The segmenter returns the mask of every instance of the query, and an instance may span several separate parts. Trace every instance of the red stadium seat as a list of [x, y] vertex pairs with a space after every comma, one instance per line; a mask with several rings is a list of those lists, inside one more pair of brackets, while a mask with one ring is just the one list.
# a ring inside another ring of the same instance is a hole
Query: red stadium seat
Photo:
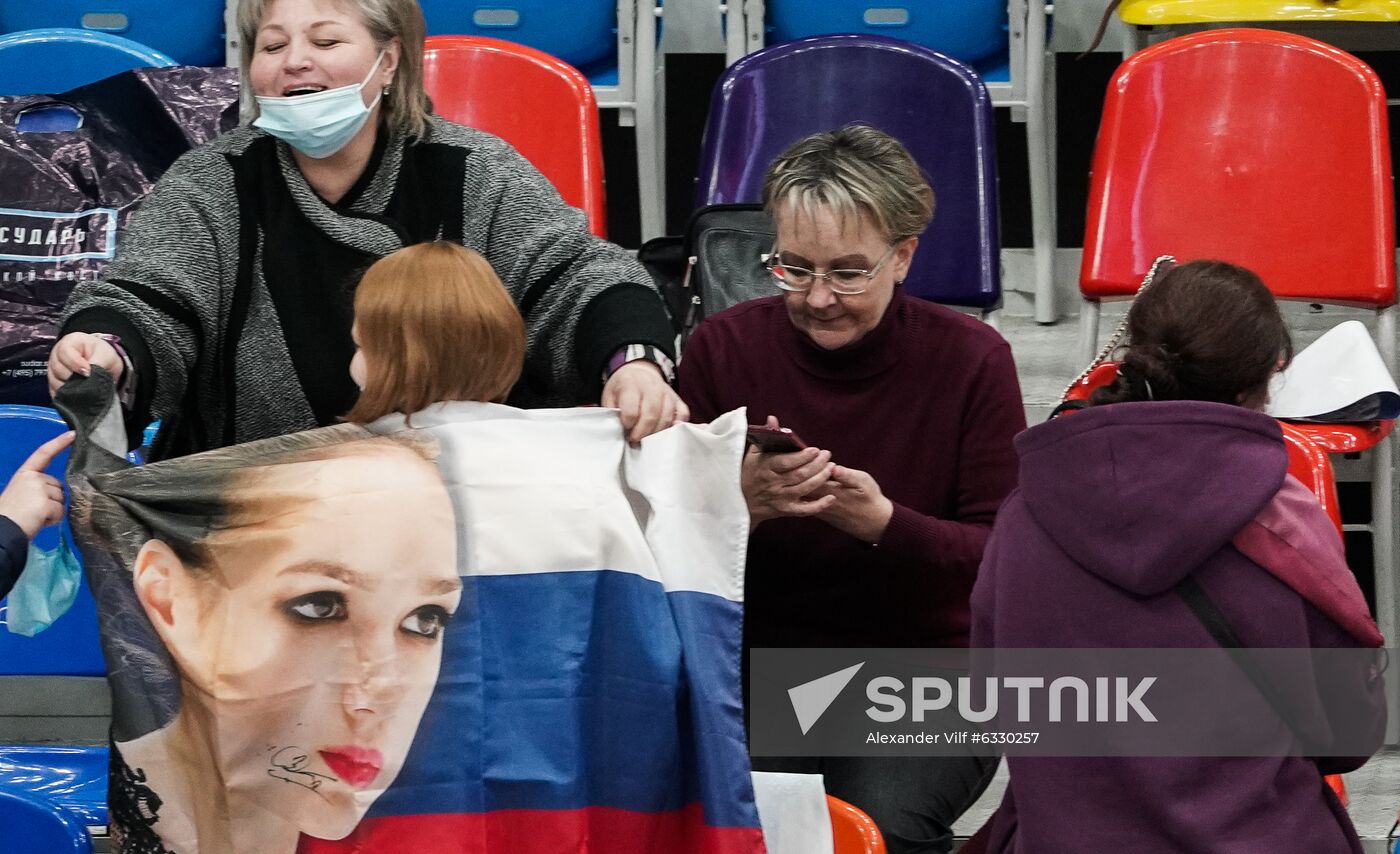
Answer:
[[1341, 534], [1342, 525], [1335, 481], [1331, 464], [1324, 449], [1311, 439], [1309, 434], [1296, 426], [1281, 422], [1284, 440], [1289, 456], [1289, 472], [1312, 491]]
[[1355, 57], [1320, 42], [1288, 33], [1229, 28], [1169, 40], [1138, 53], [1120, 67], [1110, 84], [1094, 156], [1080, 286], [1089, 310], [1100, 300], [1132, 297], [1156, 256], [1171, 254], [1181, 260], [1212, 258], [1238, 263], [1257, 272], [1279, 298], [1386, 309], [1396, 304], [1394, 218], [1385, 93], [1375, 72]]
[[1069, 401], [1088, 401], [1093, 391], [1101, 387], [1109, 385], [1116, 379], [1118, 371], [1118, 362], [1104, 362], [1094, 366], [1087, 374], [1072, 384], [1064, 393], [1064, 400]]
[[508, 141], [552, 182], [566, 202], [585, 211], [591, 232], [606, 237], [606, 211], [598, 111], [592, 88], [581, 73], [563, 61], [535, 49], [502, 40], [468, 36], [435, 36], [427, 38], [424, 59], [425, 85], [436, 113], [450, 120], [492, 133]]
[[[1169, 40], [1137, 53], [1120, 67], [1110, 83], [1093, 162], [1080, 284], [1082, 295], [1080, 350], [1087, 362], [1095, 352], [1100, 300], [1132, 297], [1156, 257], [1170, 254], [1182, 260], [1213, 258], [1240, 264], [1257, 272], [1278, 298], [1370, 308], [1378, 312], [1376, 339], [1387, 369], [1396, 374], [1396, 297], [1394, 203], [1385, 92], [1375, 72], [1352, 55], [1312, 39], [1276, 31], [1225, 28]], [[1378, 624], [1387, 638], [1396, 638], [1400, 617], [1395, 550], [1396, 539], [1390, 422], [1344, 425], [1295, 425], [1326, 451], [1336, 453], [1370, 450], [1375, 582]]]

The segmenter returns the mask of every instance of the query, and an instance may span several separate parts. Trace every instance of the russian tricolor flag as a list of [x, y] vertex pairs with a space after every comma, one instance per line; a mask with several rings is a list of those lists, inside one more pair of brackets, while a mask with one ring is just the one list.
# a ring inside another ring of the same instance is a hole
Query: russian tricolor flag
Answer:
[[[488, 404], [448, 403], [412, 416], [412, 427], [431, 431], [441, 446], [439, 464], [455, 504], [464, 589], [458, 614], [448, 629], [438, 683], [403, 769], [349, 838], [332, 842], [303, 837], [299, 850], [308, 854], [421, 851], [448, 854], [753, 854], [763, 851], [743, 730], [739, 678], [743, 574], [749, 519], [737, 484], [745, 427], [744, 412], [731, 413], [709, 425], [682, 425], [646, 439], [641, 449], [627, 447], [614, 412], [603, 410], [524, 411]], [[371, 424], [378, 433], [405, 428], [401, 416]]]

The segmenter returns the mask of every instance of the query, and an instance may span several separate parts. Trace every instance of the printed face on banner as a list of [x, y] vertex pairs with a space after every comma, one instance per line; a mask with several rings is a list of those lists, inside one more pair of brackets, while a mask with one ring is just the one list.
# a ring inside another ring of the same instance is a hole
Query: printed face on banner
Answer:
[[[134, 854], [346, 854], [421, 850], [451, 854], [522, 851], [543, 844], [581, 854], [608, 849], [650, 854], [762, 851], [738, 702], [746, 509], [737, 476], [747, 423], [743, 411], [662, 433], [641, 450], [629, 447], [613, 412], [595, 409], [527, 411], [473, 401], [438, 404], [407, 419], [330, 426], [132, 467], [100, 442], [116, 437], [109, 378], [95, 387], [106, 407], [81, 425], [72, 484], [74, 533], [98, 610], [113, 702], [109, 809], [114, 849]], [[75, 411], [90, 402], [81, 381], [68, 387]]]
[[230, 479], [220, 521], [198, 541], [182, 543], [152, 538], [141, 547], [131, 571], [138, 600], [178, 667], [182, 685], [180, 717], [164, 730], [170, 751], [189, 751], [218, 770], [208, 783], [223, 787], [229, 813], [237, 815], [250, 805], [280, 817], [301, 832], [325, 840], [347, 836], [401, 769], [440, 671], [444, 631], [460, 600], [453, 508], [437, 467], [412, 446], [374, 439], [320, 449], [320, 457], [246, 469]]

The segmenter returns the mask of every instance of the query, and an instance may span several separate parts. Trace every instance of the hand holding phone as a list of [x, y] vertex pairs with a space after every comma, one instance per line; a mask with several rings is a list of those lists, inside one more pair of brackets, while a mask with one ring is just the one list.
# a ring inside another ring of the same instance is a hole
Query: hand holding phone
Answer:
[[793, 453], [804, 449], [809, 446], [789, 428], [749, 425], [747, 432], [748, 443], [755, 445], [761, 453]]
[[752, 448], [744, 454], [741, 469], [741, 487], [749, 509], [751, 529], [765, 520], [785, 516], [813, 516], [829, 508], [837, 499], [822, 488], [828, 484], [834, 465], [829, 451], [810, 447], [790, 429], [783, 428], [775, 417], [770, 415], [763, 426], [751, 425], [746, 432]]

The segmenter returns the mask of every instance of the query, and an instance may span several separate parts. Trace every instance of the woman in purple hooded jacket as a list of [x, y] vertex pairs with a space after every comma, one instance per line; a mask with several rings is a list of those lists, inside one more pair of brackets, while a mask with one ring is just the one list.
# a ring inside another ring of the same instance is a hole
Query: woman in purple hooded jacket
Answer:
[[[1382, 642], [1347, 564], [1336, 528], [1302, 484], [1290, 477], [1278, 422], [1262, 413], [1270, 377], [1292, 356], [1288, 333], [1271, 294], [1253, 273], [1223, 262], [1198, 261], [1171, 268], [1140, 294], [1128, 315], [1128, 341], [1117, 381], [1095, 393], [1088, 409], [1033, 428], [1018, 436], [1019, 487], [1001, 508], [973, 593], [972, 647], [1147, 648], [1214, 647], [1217, 642], [1177, 588], [1188, 577], [1212, 600], [1244, 648], [1378, 648]], [[1135, 854], [1361, 854], [1357, 833], [1322, 775], [1353, 770], [1366, 760], [1306, 757], [1034, 757], [1009, 756], [1010, 783], [1001, 807], [977, 841], [996, 854], [1068, 854], [1131, 851]], [[1348, 736], [1379, 747], [1386, 713], [1377, 673], [1359, 665], [1354, 672], [1321, 674], [1312, 694], [1346, 706], [1358, 730]]]

